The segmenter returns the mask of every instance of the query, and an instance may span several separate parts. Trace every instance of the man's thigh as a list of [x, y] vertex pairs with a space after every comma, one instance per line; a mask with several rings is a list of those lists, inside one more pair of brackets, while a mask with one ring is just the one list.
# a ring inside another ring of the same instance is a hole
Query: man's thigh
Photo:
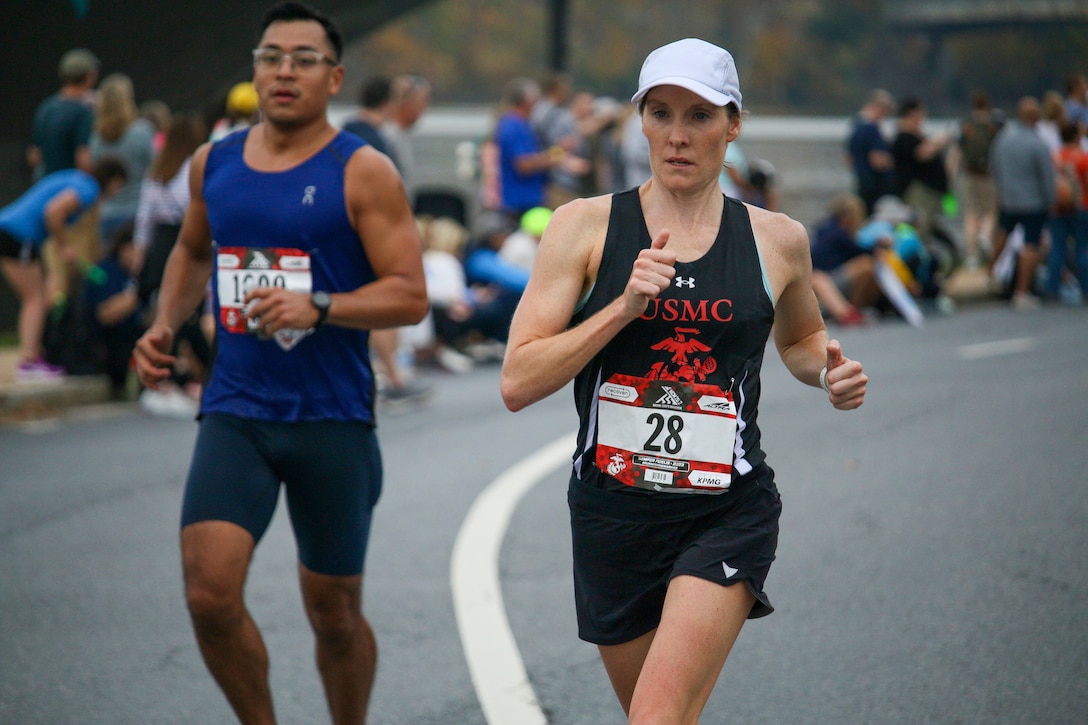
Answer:
[[343, 421], [293, 423], [278, 447], [277, 468], [284, 482], [289, 512], [302, 564], [315, 573], [339, 577], [359, 575], [363, 569], [373, 510], [381, 494], [383, 470], [377, 438], [372, 426], [361, 422]]

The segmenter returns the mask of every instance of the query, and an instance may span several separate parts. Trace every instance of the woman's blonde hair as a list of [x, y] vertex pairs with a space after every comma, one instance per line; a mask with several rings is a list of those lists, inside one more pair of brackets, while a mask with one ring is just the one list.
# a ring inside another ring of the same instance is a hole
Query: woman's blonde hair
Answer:
[[100, 83], [96, 114], [95, 128], [102, 140], [113, 143], [119, 140], [128, 128], [138, 117], [138, 110], [136, 106], [132, 81], [127, 75], [116, 73], [107, 77]]
[[467, 229], [456, 221], [448, 217], [440, 217], [432, 219], [422, 219], [420, 225], [423, 244], [425, 250], [449, 253], [455, 256], [459, 256], [468, 240], [469, 234]]
[[1043, 94], [1041, 106], [1042, 117], [1057, 124], [1059, 127], [1065, 124], [1066, 120], [1066, 109], [1064, 99], [1060, 93], [1054, 90], [1048, 90]]

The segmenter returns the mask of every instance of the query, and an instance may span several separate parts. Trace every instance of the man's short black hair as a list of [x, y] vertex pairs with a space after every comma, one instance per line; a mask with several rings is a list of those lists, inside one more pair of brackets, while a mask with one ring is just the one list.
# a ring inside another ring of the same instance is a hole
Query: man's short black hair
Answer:
[[1080, 135], [1080, 129], [1076, 123], [1067, 122], [1061, 125], [1059, 129], [1059, 133], [1060, 139], [1063, 144], [1069, 144], [1077, 141]]
[[269, 26], [276, 22], [302, 21], [311, 20], [316, 22], [323, 26], [329, 43], [332, 47], [336, 57], [331, 60], [338, 62], [342, 54], [343, 43], [341, 34], [333, 21], [322, 13], [306, 5], [296, 2], [281, 2], [269, 9], [262, 20], [257, 36], [258, 43]]
[[924, 110], [924, 106], [922, 102], [919, 98], [910, 96], [901, 100], [898, 111], [898, 116], [902, 118], [919, 110]]
[[389, 101], [391, 97], [391, 82], [389, 78], [385, 76], [379, 75], [369, 79], [361, 86], [359, 94], [359, 101], [361, 106], [366, 109], [373, 110], [378, 109]]

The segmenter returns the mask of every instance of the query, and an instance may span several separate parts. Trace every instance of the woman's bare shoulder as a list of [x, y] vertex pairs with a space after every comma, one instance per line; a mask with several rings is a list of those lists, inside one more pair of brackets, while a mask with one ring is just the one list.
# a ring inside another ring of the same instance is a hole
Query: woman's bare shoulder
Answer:
[[746, 204], [752, 224], [753, 232], [762, 252], [766, 255], [784, 260], [796, 260], [800, 256], [807, 257], [809, 252], [809, 241], [807, 231], [801, 223], [782, 213], [772, 211]]
[[612, 200], [612, 193], [599, 196], [578, 198], [560, 206], [555, 210], [553, 217], [563, 221], [576, 220], [581, 223], [607, 223], [611, 208]]
[[611, 207], [611, 195], [576, 199], [557, 208], [554, 212], [540, 241], [534, 272], [538, 276], [554, 275], [578, 279], [578, 285], [584, 290], [595, 278], [603, 251]]
[[600, 196], [575, 199], [558, 207], [554, 212], [549, 223], [543, 242], [550, 237], [558, 240], [565, 245], [577, 244], [592, 247], [603, 243], [610, 215], [612, 194]]

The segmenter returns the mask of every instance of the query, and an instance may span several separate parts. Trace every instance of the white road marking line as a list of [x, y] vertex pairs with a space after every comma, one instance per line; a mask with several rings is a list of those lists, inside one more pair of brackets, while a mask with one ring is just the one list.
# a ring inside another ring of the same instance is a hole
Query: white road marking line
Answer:
[[957, 353], [960, 358], [966, 360], [975, 360], [990, 357], [1026, 352], [1035, 347], [1035, 338], [1015, 338], [990, 342], [959, 346]]
[[466, 659], [476, 692], [489, 725], [546, 725], [547, 721], [530, 684], [504, 609], [498, 567], [500, 548], [512, 514], [521, 498], [542, 478], [563, 463], [568, 462], [576, 444], [574, 434], [568, 434], [541, 449], [497, 477], [476, 499], [465, 518], [454, 544], [451, 563], [451, 583], [455, 615]]

